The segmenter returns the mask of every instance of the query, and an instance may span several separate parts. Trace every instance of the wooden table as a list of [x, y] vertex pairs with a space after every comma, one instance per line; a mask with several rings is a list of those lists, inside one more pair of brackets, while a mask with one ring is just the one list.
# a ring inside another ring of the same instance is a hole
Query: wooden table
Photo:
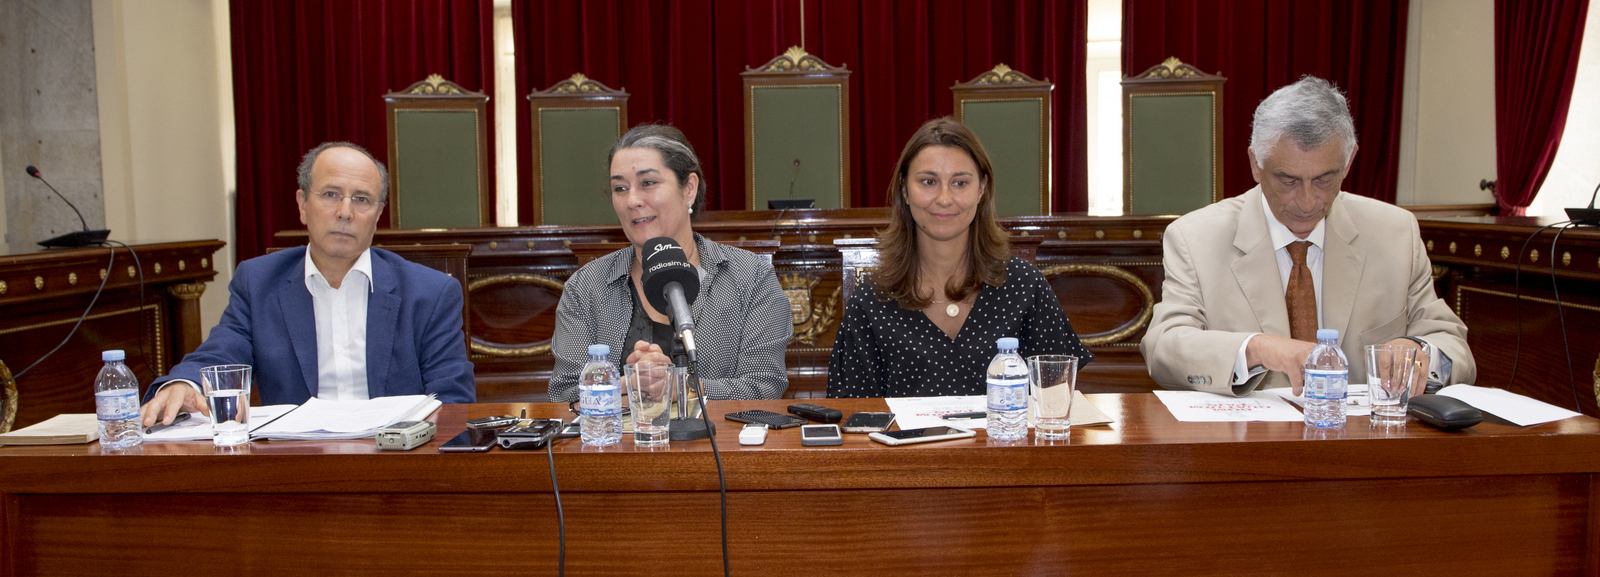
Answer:
[[[1365, 418], [1352, 418], [1341, 440], [1310, 440], [1300, 423], [1178, 423], [1150, 393], [1088, 397], [1117, 422], [1110, 426], [1074, 428], [1069, 443], [1000, 445], [984, 438], [892, 449], [849, 434], [843, 447], [801, 448], [796, 428], [773, 432], [763, 447], [740, 447], [735, 423], [717, 420], [728, 486], [729, 543], [735, 575], [1300, 574], [1600, 574], [1600, 420], [1582, 417], [1526, 428], [1488, 424], [1448, 434], [1415, 422], [1396, 433], [1370, 430]], [[465, 419], [517, 411], [524, 405], [448, 405], [436, 414], [436, 441], [409, 453], [379, 453], [370, 441], [254, 443], [239, 454], [222, 454], [205, 442], [148, 444], [128, 455], [104, 455], [98, 446], [0, 447], [0, 575], [79, 574], [376, 575], [539, 575], [555, 573], [557, 525], [548, 463], [542, 452], [437, 453], [438, 444], [463, 429]], [[566, 570], [573, 575], [640, 573], [711, 575], [720, 571], [717, 476], [708, 441], [676, 442], [666, 451], [636, 450], [628, 440], [604, 451], [563, 440], [553, 451], [566, 519]], [[754, 408], [783, 411], [784, 401], [713, 402], [711, 414]], [[881, 399], [826, 400], [846, 412], [884, 409]], [[530, 417], [565, 414], [564, 405], [528, 405]]]

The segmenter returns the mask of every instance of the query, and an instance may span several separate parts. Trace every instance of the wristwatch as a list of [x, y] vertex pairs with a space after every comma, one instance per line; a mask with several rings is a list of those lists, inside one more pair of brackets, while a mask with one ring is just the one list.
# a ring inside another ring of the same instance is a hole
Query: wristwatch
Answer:
[[[1432, 352], [1433, 348], [1431, 344], [1421, 338], [1410, 336], [1403, 336], [1399, 338], [1402, 338], [1413, 341], [1419, 345], [1422, 354], [1428, 355], [1430, 365], [1428, 378], [1425, 388], [1424, 394], [1432, 394], [1443, 388], [1444, 384], [1442, 379], [1433, 379], [1434, 371], [1437, 367], [1433, 366]], [[1444, 373], [1440, 371], [1441, 376]]]

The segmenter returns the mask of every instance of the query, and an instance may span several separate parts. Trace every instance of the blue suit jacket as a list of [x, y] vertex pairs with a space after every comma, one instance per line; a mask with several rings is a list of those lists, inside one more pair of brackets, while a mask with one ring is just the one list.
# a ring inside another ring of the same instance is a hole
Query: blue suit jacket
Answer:
[[[312, 298], [304, 281], [305, 247], [296, 247], [241, 262], [229, 286], [230, 301], [219, 324], [211, 332], [208, 339], [165, 376], [154, 380], [146, 395], [147, 401], [164, 382], [177, 378], [199, 383], [199, 368], [219, 364], [252, 364], [254, 383], [263, 404], [302, 404], [318, 392], [317, 339]], [[388, 251], [372, 247], [373, 291], [369, 296], [367, 319], [367, 378], [370, 397], [435, 393], [445, 403], [474, 403], [475, 384], [463, 334], [463, 297], [459, 282], [440, 272], [408, 261]]]

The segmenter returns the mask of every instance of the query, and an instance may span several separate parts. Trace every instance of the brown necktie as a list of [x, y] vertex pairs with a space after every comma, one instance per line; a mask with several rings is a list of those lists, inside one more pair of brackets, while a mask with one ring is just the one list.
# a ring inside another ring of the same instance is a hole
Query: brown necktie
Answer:
[[1292, 260], [1292, 266], [1285, 297], [1291, 328], [1291, 339], [1315, 342], [1318, 325], [1316, 296], [1311, 273], [1306, 262], [1307, 249], [1312, 245], [1309, 241], [1297, 241], [1289, 243], [1286, 248]]

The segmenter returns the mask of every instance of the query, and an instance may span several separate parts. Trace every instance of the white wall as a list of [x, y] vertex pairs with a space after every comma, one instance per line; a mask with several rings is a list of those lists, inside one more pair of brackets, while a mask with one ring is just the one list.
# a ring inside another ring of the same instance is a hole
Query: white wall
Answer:
[[203, 335], [215, 325], [227, 303], [227, 284], [232, 276], [234, 231], [231, 203], [233, 188], [231, 62], [229, 54], [226, 0], [167, 0], [159, 2], [127, 2], [123, 0], [93, 0], [96, 79], [98, 86], [102, 160], [108, 226], [129, 244], [218, 238], [230, 244], [214, 254], [212, 266], [218, 273], [201, 300]]
[[1413, 0], [1410, 11], [1402, 127], [1402, 140], [1396, 203], [1406, 205], [1493, 203], [1491, 193], [1478, 187], [1480, 179], [1495, 180], [1493, 12], [1494, 0]]

